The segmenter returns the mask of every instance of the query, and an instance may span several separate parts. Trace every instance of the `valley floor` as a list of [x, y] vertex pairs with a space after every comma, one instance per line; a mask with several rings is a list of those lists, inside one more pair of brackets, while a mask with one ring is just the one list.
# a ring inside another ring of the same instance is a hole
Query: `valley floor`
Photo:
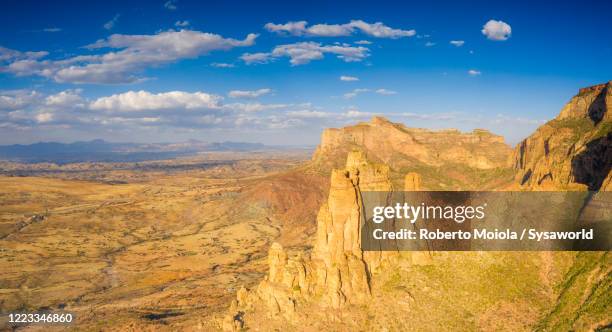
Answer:
[[[3, 314], [0, 326], [7, 327], [5, 313], [19, 311], [57, 310], [61, 308], [76, 314], [76, 326], [80, 329], [132, 329], [136, 330], [159, 329], [213, 329], [211, 315], [226, 309], [237, 287], [256, 283], [266, 271], [265, 258], [270, 242], [279, 237], [281, 227], [263, 204], [240, 204], [241, 192], [300, 163], [300, 157], [246, 159], [239, 159], [211, 167], [169, 171], [162, 167], [150, 171], [124, 170], [94, 171], [43, 173], [44, 177], [0, 176], [0, 310]], [[37, 330], [43, 327], [32, 325], [25, 329]]]

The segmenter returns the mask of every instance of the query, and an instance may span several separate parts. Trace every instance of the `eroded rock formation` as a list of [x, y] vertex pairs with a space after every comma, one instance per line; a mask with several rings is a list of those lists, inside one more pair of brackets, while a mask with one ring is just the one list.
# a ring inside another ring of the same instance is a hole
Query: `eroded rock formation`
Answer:
[[533, 134], [518, 145], [514, 153], [514, 167], [516, 171], [516, 180], [524, 187], [550, 189], [582, 189], [597, 190], [601, 187], [609, 173], [612, 162], [612, 117], [610, 110], [612, 106], [612, 81], [605, 84], [601, 84], [582, 89], [566, 104], [557, 117], [542, 126]]
[[331, 175], [331, 180], [328, 200], [321, 206], [317, 218], [317, 230], [314, 248], [310, 257], [300, 254], [288, 255], [279, 243], [274, 243], [270, 248], [268, 258], [269, 272], [265, 279], [252, 291], [240, 290], [230, 308], [230, 313], [224, 318], [223, 328], [229, 331], [243, 326], [243, 314], [258, 305], [264, 305], [270, 315], [282, 315], [287, 319], [291, 319], [299, 302], [317, 298], [320, 305], [338, 309], [348, 303], [354, 304], [363, 302], [370, 294], [369, 277], [373, 269], [377, 268], [393, 257], [396, 253], [364, 253], [360, 247], [360, 223], [363, 216], [361, 191], [392, 191], [392, 185], [389, 179], [389, 167], [368, 162], [364, 153], [359, 151], [353, 151], [348, 154], [345, 169], [334, 170]]

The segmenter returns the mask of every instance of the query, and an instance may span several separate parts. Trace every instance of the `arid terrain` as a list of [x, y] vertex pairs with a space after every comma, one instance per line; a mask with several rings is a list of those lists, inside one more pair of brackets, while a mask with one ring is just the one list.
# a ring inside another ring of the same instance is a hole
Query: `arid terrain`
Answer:
[[[482, 129], [465, 134], [456, 130], [433, 131], [412, 128], [377, 117], [350, 127], [324, 130], [321, 143], [314, 153], [213, 153], [191, 158], [133, 163], [23, 164], [4, 162], [0, 167], [0, 311], [67, 310], [76, 314], [75, 330], [238, 330], [267, 331], [280, 330], [385, 331], [421, 330], [606, 330], [612, 326], [610, 305], [612, 276], [610, 252], [533, 252], [377, 253], [361, 251], [356, 235], [360, 206], [359, 193], [363, 190], [611, 190], [612, 141], [612, 90], [610, 83], [581, 90], [558, 115], [513, 149], [502, 138]], [[19, 330], [62, 329], [29, 325]]]
[[[185, 326], [210, 328], [210, 314], [224, 310], [238, 285], [252, 284], [265, 273], [265, 255], [272, 240], [279, 240], [284, 225], [267, 205], [274, 197], [274, 186], [283, 186], [284, 173], [303, 162], [305, 153], [283, 153], [282, 159], [278, 154], [235, 153], [210, 154], [202, 158], [142, 163], [67, 164], [63, 165], [4, 163], [0, 187], [1, 206], [0, 211], [0, 306], [2, 312], [62, 308], [76, 313], [79, 326], [92, 329], [133, 326], [139, 329], [158, 325], [168, 320], [184, 322]], [[287, 231], [286, 243], [304, 242], [305, 234]], [[298, 211], [287, 202], [279, 202], [277, 196], [277, 204], [285, 206], [289, 215], [302, 216], [303, 211]], [[314, 212], [303, 215], [314, 219]], [[262, 195], [266, 196], [266, 201], [256, 198]]]

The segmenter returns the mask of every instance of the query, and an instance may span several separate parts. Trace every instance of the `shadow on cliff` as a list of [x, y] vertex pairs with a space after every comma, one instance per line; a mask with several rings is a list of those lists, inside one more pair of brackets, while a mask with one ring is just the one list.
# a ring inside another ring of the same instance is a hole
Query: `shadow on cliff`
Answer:
[[594, 140], [588, 143], [585, 150], [574, 157], [572, 161], [572, 174], [576, 182], [587, 185], [590, 191], [598, 191], [601, 187], [603, 182], [609, 173], [612, 166], [612, 131], [605, 136]]
[[604, 116], [607, 111], [606, 98], [608, 87], [604, 87], [591, 104], [588, 109], [588, 116], [594, 123], [596, 125], [602, 120]]

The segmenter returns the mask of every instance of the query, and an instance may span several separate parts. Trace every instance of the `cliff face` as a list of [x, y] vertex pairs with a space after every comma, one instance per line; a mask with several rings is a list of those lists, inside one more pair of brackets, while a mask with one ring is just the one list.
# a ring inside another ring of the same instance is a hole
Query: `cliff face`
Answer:
[[[447, 176], [444, 171], [455, 168], [473, 170], [475, 175], [467, 180], [473, 181], [485, 174], [499, 175], [498, 170], [512, 170], [518, 186], [525, 190], [555, 189], [612, 190], [611, 165], [611, 83], [584, 89], [565, 106], [559, 116], [541, 127], [531, 136], [519, 144], [512, 154], [501, 138], [480, 130], [466, 135], [453, 130], [436, 132], [407, 128], [380, 118], [350, 127], [326, 130], [313, 159], [313, 164], [325, 167], [335, 166], [342, 157], [347, 163], [331, 171], [328, 198], [319, 208], [313, 250], [288, 250], [275, 242], [268, 252], [268, 275], [253, 290], [241, 289], [222, 322], [223, 329], [230, 331], [256, 327], [262, 330], [420, 330], [425, 326], [433, 330], [447, 330], [451, 326], [458, 330], [586, 330], [608, 325], [611, 271], [609, 253], [535, 252], [362, 252], [359, 234], [363, 205], [361, 199], [361, 191], [421, 190], [431, 189], [432, 181]], [[401, 179], [399, 187], [393, 180], [394, 172]], [[474, 182], [473, 188], [482, 190], [481, 182]], [[507, 189], [512, 187], [499, 186], [492, 189]]]
[[[367, 162], [364, 152], [354, 151], [349, 153], [344, 169], [332, 170], [328, 200], [321, 206], [317, 218], [317, 229], [314, 247], [310, 256], [299, 253], [289, 256], [280, 244], [275, 243], [271, 246], [268, 257], [269, 274], [253, 291], [240, 290], [230, 309], [230, 313], [224, 321], [224, 329], [229, 330], [236, 329], [244, 324], [242, 313], [264, 308], [264, 312], [274, 315], [280, 314], [290, 321], [294, 320], [298, 303], [317, 298], [318, 305], [334, 308], [339, 308], [347, 304], [363, 303], [370, 294], [369, 275], [395, 254], [391, 253], [364, 253], [360, 247], [359, 229], [362, 213], [361, 191], [392, 191], [388, 166]], [[411, 181], [419, 181], [413, 177]]]
[[374, 117], [371, 121], [339, 129], [334, 128], [325, 130], [322, 135], [321, 142], [313, 157], [313, 161], [328, 162], [340, 155], [346, 155], [347, 151], [357, 148], [366, 151], [369, 157], [395, 168], [412, 163], [421, 163], [432, 166], [440, 166], [444, 164], [460, 164], [477, 169], [488, 169], [506, 166], [512, 149], [504, 143], [503, 137], [495, 135], [485, 130], [475, 130], [470, 133], [462, 133], [455, 129], [436, 131], [414, 128], [409, 128], [401, 124], [393, 123], [382, 117]]
[[528, 188], [584, 190], [584, 189], [595, 190], [602, 188], [602, 184], [611, 182], [608, 178], [612, 159], [612, 116], [610, 110], [612, 106], [612, 81], [606, 84], [602, 84], [583, 89], [566, 104], [557, 117], [537, 129], [535, 133], [518, 144], [513, 154], [513, 166], [516, 172], [516, 179], [522, 187]]

